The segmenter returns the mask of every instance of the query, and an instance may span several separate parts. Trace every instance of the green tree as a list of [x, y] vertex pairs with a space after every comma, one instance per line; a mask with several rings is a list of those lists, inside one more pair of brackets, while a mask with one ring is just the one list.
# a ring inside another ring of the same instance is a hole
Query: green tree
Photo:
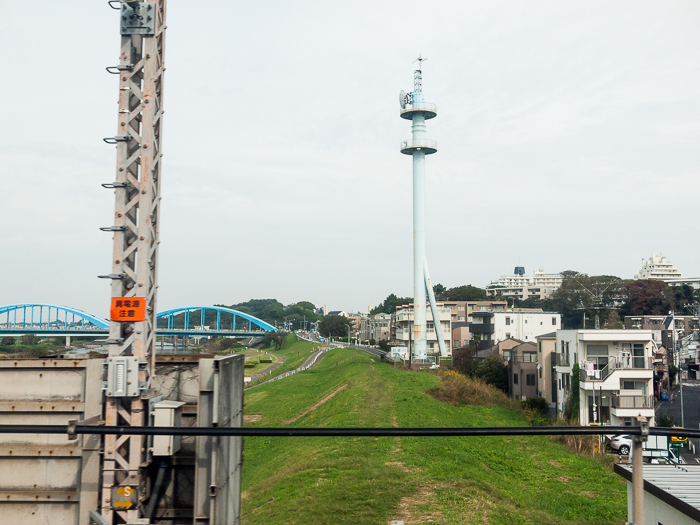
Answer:
[[544, 309], [561, 313], [563, 327], [570, 328], [581, 328], [584, 311], [588, 318], [615, 305], [620, 299], [626, 282], [615, 276], [590, 276], [574, 271], [566, 271], [561, 273], [564, 279], [562, 284], [544, 303]]
[[472, 377], [483, 379], [487, 383], [501, 390], [506, 393], [508, 392], [508, 368], [500, 357], [496, 356], [491, 356], [486, 358], [483, 362], [478, 363], [471, 368], [470, 375]]
[[21, 336], [20, 340], [20, 344], [25, 345], [37, 345], [39, 342], [39, 337], [33, 334], [26, 334]]
[[315, 311], [316, 309], [315, 305], [313, 303], [306, 301], [301, 301], [295, 304], [299, 306], [305, 310]]
[[440, 283], [433, 285], [433, 291], [435, 296], [438, 297], [448, 289]]
[[694, 312], [684, 306], [686, 305], [690, 305], [695, 302], [694, 293], [694, 289], [686, 284], [681, 285], [683, 286], [674, 286], [670, 288], [674, 296], [675, 309], [677, 312], [681, 312], [686, 315], [690, 315]]
[[338, 337], [347, 336], [349, 324], [349, 320], [342, 316], [327, 316], [319, 323], [318, 328], [320, 334], [325, 337], [333, 336], [334, 337]]
[[612, 309], [608, 315], [607, 319], [605, 323], [604, 328], [609, 329], [622, 329], [624, 326], [622, 321], [616, 309]]
[[0, 345], [4, 346], [8, 346], [16, 344], [15, 343], [15, 339], [14, 337], [6, 336], [7, 337], [3, 337], [0, 343]]
[[379, 305], [371, 310], [370, 314], [375, 315], [373, 314], [382, 313], [393, 314], [395, 311], [397, 306], [412, 303], [413, 299], [408, 297], [404, 298], [397, 297], [395, 294], [391, 294]]
[[572, 368], [571, 379], [571, 392], [565, 404], [565, 416], [572, 424], [578, 424], [580, 409], [580, 368], [577, 362]]
[[487, 300], [486, 292], [484, 289], [470, 285], [458, 286], [460, 287], [451, 288], [443, 292], [439, 297], [440, 300], [463, 301], [478, 301]]

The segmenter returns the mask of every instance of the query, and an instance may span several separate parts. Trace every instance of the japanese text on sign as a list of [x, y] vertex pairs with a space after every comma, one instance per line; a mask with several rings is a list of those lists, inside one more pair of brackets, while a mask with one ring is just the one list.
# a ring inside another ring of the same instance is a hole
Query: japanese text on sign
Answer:
[[146, 302], [145, 298], [135, 297], [113, 297], [110, 312], [110, 319], [114, 321], [130, 322], [146, 320]]

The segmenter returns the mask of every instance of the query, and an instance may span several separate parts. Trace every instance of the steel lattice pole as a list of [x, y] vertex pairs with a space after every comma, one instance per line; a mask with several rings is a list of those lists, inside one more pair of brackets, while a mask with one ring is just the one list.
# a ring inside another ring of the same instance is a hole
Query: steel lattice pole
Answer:
[[[156, 18], [153, 34], [122, 34], [119, 75], [119, 112], [117, 137], [129, 137], [117, 143], [117, 162], [115, 196], [114, 234], [111, 297], [146, 297], [146, 320], [134, 322], [110, 322], [109, 357], [136, 356], [147, 366], [138, 372], [138, 380], [150, 388], [155, 365], [156, 298], [161, 169], [161, 143], [166, 0], [156, 0], [143, 5], [149, 6], [148, 16]], [[145, 437], [107, 435], [104, 439], [104, 451], [101, 504], [103, 517], [110, 523], [131, 523], [142, 516], [143, 501], [148, 497], [143, 467], [146, 463]], [[147, 402], [140, 397], [111, 397], [107, 392], [105, 421], [107, 425], [143, 426], [147, 415]], [[128, 486], [138, 489], [139, 502], [136, 506], [115, 508], [112, 501], [112, 488], [118, 486]]]

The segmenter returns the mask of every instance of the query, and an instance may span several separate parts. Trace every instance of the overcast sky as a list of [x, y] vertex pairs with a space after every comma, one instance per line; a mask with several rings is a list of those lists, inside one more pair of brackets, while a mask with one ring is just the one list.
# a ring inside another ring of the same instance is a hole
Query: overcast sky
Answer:
[[[425, 99], [438, 105], [438, 118], [428, 121], [427, 136], [438, 141], [439, 151], [427, 159], [426, 246], [433, 281], [449, 287], [465, 284], [483, 285], [518, 266], [555, 272], [570, 270], [631, 278], [654, 251], [666, 255], [685, 276], [700, 276], [700, 251], [697, 240], [700, 181], [700, 2], [694, 1], [327, 2], [169, 1], [168, 16], [158, 310], [187, 305], [232, 304], [254, 298], [276, 298], [286, 304], [304, 300], [338, 309], [363, 311], [391, 293], [412, 296], [412, 162], [399, 152], [399, 141], [410, 137], [410, 123], [399, 118], [398, 91], [412, 91], [413, 59], [423, 53]], [[108, 282], [95, 277], [110, 272], [111, 236], [98, 228], [112, 224], [114, 196], [99, 183], [114, 181], [115, 149], [101, 140], [116, 133], [118, 80], [103, 69], [119, 62], [118, 14], [101, 1], [71, 3], [41, 0], [3, 5], [0, 99], [0, 304], [35, 301], [68, 305], [106, 316], [110, 295]]]

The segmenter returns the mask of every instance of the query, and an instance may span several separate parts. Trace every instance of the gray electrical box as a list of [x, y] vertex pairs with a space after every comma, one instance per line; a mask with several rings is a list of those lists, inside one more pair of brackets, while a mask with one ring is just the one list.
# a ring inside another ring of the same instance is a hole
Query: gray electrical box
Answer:
[[119, 357], [109, 357], [107, 361], [107, 380], [103, 387], [106, 392], [108, 397], [135, 397], [139, 395], [140, 391], [140, 386], [138, 376], [140, 365], [140, 358], [131, 356], [121, 356]]
[[[154, 406], [154, 427], [181, 427], [182, 407], [186, 403], [175, 401], [159, 401]], [[181, 436], [155, 435], [153, 441], [153, 456], [171, 456], [179, 451], [181, 446]]]

